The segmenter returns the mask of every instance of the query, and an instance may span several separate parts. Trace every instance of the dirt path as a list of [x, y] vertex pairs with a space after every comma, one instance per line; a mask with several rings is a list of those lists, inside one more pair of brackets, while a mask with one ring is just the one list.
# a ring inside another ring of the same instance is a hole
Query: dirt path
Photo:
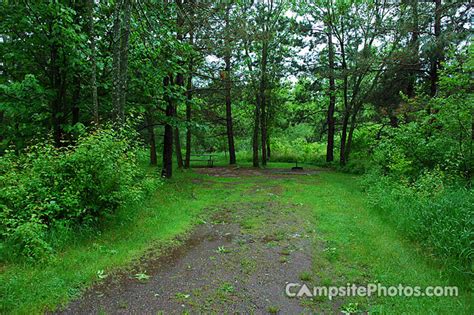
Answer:
[[[243, 202], [235, 201], [210, 210], [208, 218], [196, 227], [183, 244], [159, 259], [145, 259], [131, 271], [105, 278], [103, 282], [88, 290], [82, 298], [72, 303], [60, 313], [66, 314], [89, 313], [126, 314], [187, 313], [274, 313], [291, 314], [310, 313], [310, 309], [305, 309], [300, 300], [285, 296], [284, 291], [287, 282], [304, 282], [306, 274], [310, 273], [312, 265], [314, 230], [306, 216], [302, 216], [298, 205], [281, 199], [282, 187], [277, 183], [280, 176], [291, 180], [307, 173], [293, 174], [276, 170], [269, 172], [221, 169], [217, 168], [209, 170], [200, 170], [210, 176], [236, 178], [248, 175], [256, 179], [241, 192]], [[212, 178], [205, 180], [207, 184], [212, 183]], [[231, 183], [227, 189], [235, 189]]]

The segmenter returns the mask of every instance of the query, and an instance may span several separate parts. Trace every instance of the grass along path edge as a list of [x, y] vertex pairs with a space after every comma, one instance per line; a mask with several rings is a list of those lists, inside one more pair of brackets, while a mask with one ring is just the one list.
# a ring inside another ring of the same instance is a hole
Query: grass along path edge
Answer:
[[100, 278], [127, 268], [141, 257], [152, 247], [154, 252], [159, 252], [159, 249], [177, 245], [176, 236], [185, 234], [199, 221], [199, 217], [205, 208], [212, 205], [219, 191], [218, 187], [211, 191], [191, 180], [197, 176], [191, 173], [177, 173], [175, 178], [161, 187], [145, 202], [120, 209], [110, 225], [96, 236], [84, 239], [49, 258], [46, 262], [34, 264], [17, 263], [4, 266], [0, 276], [0, 313], [11, 313], [24, 314], [39, 313], [56, 308], [79, 296], [84, 289], [101, 280]]
[[[322, 184], [315, 188], [310, 185], [293, 184], [289, 186], [286, 196], [292, 196], [294, 202], [298, 202], [312, 208], [318, 241], [316, 245], [325, 244], [321, 254], [321, 248], [316, 248], [313, 260], [313, 271], [318, 281], [315, 285], [336, 286], [345, 286], [349, 283], [363, 286], [369, 283], [378, 283], [387, 286], [402, 284], [406, 286], [459, 286], [459, 297], [357, 297], [345, 298], [341, 310], [363, 311], [375, 314], [473, 314], [472, 295], [468, 278], [461, 278], [454, 276], [434, 259], [428, 256], [414, 244], [408, 241], [373, 208], [368, 205], [365, 193], [361, 191], [357, 177], [352, 175], [332, 172], [319, 174]], [[315, 299], [310, 303], [336, 303], [338, 299], [331, 301], [324, 299]]]
[[[380, 314], [396, 314], [445, 313], [472, 314], [471, 295], [468, 279], [455, 279], [450, 277], [449, 273], [414, 245], [406, 240], [368, 204], [355, 176], [333, 172], [321, 172], [315, 175], [304, 176], [296, 180], [282, 178], [277, 181], [284, 187], [281, 198], [291, 204], [307, 208], [308, 219], [314, 224], [315, 235], [312, 277], [315, 285], [345, 285], [350, 282], [361, 285], [378, 282], [386, 286], [399, 284], [419, 286], [442, 285], [460, 285], [460, 297], [424, 298], [383, 297], [371, 298], [353, 297], [330, 301], [324, 298], [301, 300], [311, 308], [324, 311], [334, 309], [334, 303], [340, 303], [340, 310], [368, 311]], [[207, 176], [188, 172], [177, 173], [176, 178], [168, 182], [153, 195], [146, 203], [121, 210], [115, 220], [116, 224], [95, 239], [85, 240], [52, 257], [46, 265], [7, 265], [0, 275], [1, 312], [18, 313], [37, 313], [52, 309], [78, 297], [81, 292], [104, 276], [108, 276], [117, 271], [126, 270], [152, 246], [154, 251], [176, 245], [176, 236], [185, 233], [221, 203], [238, 200], [253, 186], [252, 181], [241, 178], [214, 177], [211, 184]], [[281, 168], [290, 165], [276, 164]], [[265, 182], [265, 178], [258, 179]]]

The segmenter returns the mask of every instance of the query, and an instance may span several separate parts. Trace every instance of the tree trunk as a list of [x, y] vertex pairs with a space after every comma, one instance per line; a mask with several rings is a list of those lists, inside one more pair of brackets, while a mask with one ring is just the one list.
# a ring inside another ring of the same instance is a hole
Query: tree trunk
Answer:
[[148, 138], [150, 147], [150, 164], [154, 166], [158, 165], [157, 164], [157, 160], [156, 143], [154, 122], [153, 118], [152, 113], [148, 112], [146, 114], [146, 121], [148, 134]]
[[[52, 100], [51, 105], [51, 110], [54, 142], [56, 147], [62, 146], [62, 122], [64, 113], [63, 112], [64, 108], [63, 104], [65, 91], [65, 85], [64, 78], [61, 74], [59, 62], [59, 56], [58, 52], [59, 50], [57, 44], [53, 43], [50, 50], [50, 63], [49, 67], [50, 73], [50, 83], [53, 90], [55, 94]], [[52, 22], [49, 27], [50, 33], [52, 33]]]
[[398, 128], [399, 127], [398, 123], [398, 119], [396, 115], [391, 111], [390, 110], [389, 116], [390, 126], [394, 128]]
[[[175, 127], [174, 134], [174, 139], [176, 155], [177, 160], [178, 168], [183, 168], [183, 161], [181, 147], [180, 136], [179, 132], [178, 127]], [[184, 85], [184, 77], [182, 73], [178, 73], [176, 77], [176, 83], [179, 87]], [[177, 119], [177, 105], [179, 104], [172, 104], [173, 108], [173, 117]]]
[[334, 112], [335, 110], [336, 96], [334, 72], [334, 48], [332, 40], [332, 31], [331, 26], [329, 26], [328, 39], [328, 47], [329, 51], [328, 55], [329, 67], [329, 104], [327, 114], [327, 123], [328, 127], [327, 136], [327, 147], [326, 162], [332, 162], [334, 159], [334, 143], [335, 125]]
[[[180, 136], [179, 132], [178, 127], [175, 127], [174, 134], [174, 139], [176, 155], [177, 160], [178, 168], [183, 168], [183, 161], [181, 147]], [[184, 86], [184, 77], [182, 73], [178, 73], [176, 77], [176, 84], [181, 87]], [[174, 103], [176, 104], [172, 104], [173, 108], [173, 115], [177, 120], [177, 108], [178, 104]]]
[[410, 55], [412, 56], [410, 64], [409, 79], [407, 89], [407, 93], [408, 97], [413, 98], [415, 95], [415, 86], [417, 73], [419, 69], [419, 43], [418, 39], [419, 33], [418, 10], [418, 0], [411, 0], [412, 14], [412, 19], [413, 23], [412, 30], [412, 35], [410, 43]]
[[271, 156], [270, 138], [269, 133], [267, 133], [267, 138], [266, 142], [267, 148], [266, 153], [267, 151], [267, 159], [270, 160]]
[[[165, 123], [165, 128], [163, 144], [163, 161], [162, 176], [168, 178], [172, 178], [172, 167], [173, 145], [173, 128], [170, 122], [174, 116], [174, 107], [171, 99], [168, 94], [164, 96], [167, 102], [166, 111], [166, 116], [167, 120]], [[164, 85], [166, 91], [169, 85], [172, 80], [169, 75], [164, 78]]]
[[181, 149], [180, 135], [179, 130], [176, 126], [174, 133], [175, 147], [177, 162], [178, 168], [182, 169], [183, 167], [183, 161]]
[[256, 104], [254, 114], [254, 121], [253, 140], [252, 144], [253, 150], [253, 166], [255, 167], [259, 167], [259, 140], [260, 118], [260, 98], [259, 93], [256, 93]]
[[192, 141], [191, 124], [192, 110], [191, 106], [192, 94], [192, 79], [191, 70], [190, 72], [187, 84], [187, 92], [186, 113], [186, 120], [187, 124], [186, 133], [186, 143], [185, 164], [185, 168], [189, 168], [190, 166], [191, 147]]
[[435, 15], [434, 24], [435, 46], [435, 51], [432, 57], [430, 73], [430, 96], [433, 97], [437, 94], [438, 75], [438, 71], [440, 67], [441, 55], [442, 54], [440, 45], [439, 40], [441, 33], [441, 0], [435, 0]]
[[[232, 116], [231, 102], [230, 89], [230, 83], [226, 83], [227, 86], [226, 91], [226, 117], [227, 137], [228, 141], [229, 159], [229, 164], [234, 165], [232, 164], [236, 164], [235, 144], [234, 143], [233, 123]], [[226, 80], [229, 81], [229, 79]]]
[[358, 112], [358, 108], [355, 108], [353, 114], [351, 115], [351, 119], [348, 137], [347, 139], [347, 143], [345, 147], [344, 154], [344, 163], [348, 163], [346, 162], [349, 161], [349, 157], [351, 152], [351, 148], [353, 136], [353, 133], [355, 129], [357, 120], [356, 122]]
[[271, 95], [271, 89], [268, 89], [268, 93], [269, 97], [267, 100], [267, 105], [266, 126], [266, 142], [265, 140], [266, 145], [267, 161], [269, 161], [271, 157], [270, 135], [271, 133], [269, 127], [270, 123], [268, 122], [273, 121], [273, 115], [274, 111]]
[[265, 38], [262, 46], [261, 75], [259, 90], [260, 98], [261, 122], [261, 133], [262, 165], [266, 166], [267, 162], [266, 144], [267, 136], [267, 131], [266, 108], [266, 81], [267, 77], [266, 75], [267, 61], [268, 47], [268, 43]]
[[225, 64], [225, 93], [226, 115], [226, 121], [227, 133], [229, 156], [229, 164], [236, 164], [236, 159], [234, 139], [233, 126], [232, 114], [231, 93], [231, 55], [229, 21], [229, 13], [231, 5], [230, 3], [226, 8], [225, 25], [225, 54], [224, 58]]
[[340, 154], [340, 163], [343, 167], [346, 163], [345, 157], [346, 157], [345, 151], [346, 147], [347, 129], [349, 120], [350, 112], [349, 104], [348, 99], [348, 80], [347, 65], [345, 55], [344, 43], [342, 41], [340, 42], [341, 50], [342, 63], [343, 79], [343, 93], [344, 109], [342, 127], [341, 139]]
[[121, 8], [122, 4], [121, 0], [117, 0], [114, 10], [113, 17], [113, 45], [112, 77], [112, 92], [113, 114], [113, 118], [116, 123], [120, 120], [120, 99], [121, 95], [120, 90], [120, 77], [121, 79], [120, 70], [120, 57], [121, 49], [120, 45], [121, 41]]
[[[259, 92], [255, 93], [256, 101], [254, 113], [254, 125], [252, 141], [252, 147], [253, 153], [252, 159], [254, 167], [259, 167], [259, 139], [260, 117], [260, 101]], [[250, 62], [250, 58], [248, 46], [248, 42], [244, 40], [244, 48], [245, 54], [247, 58], [247, 64], [249, 72], [252, 73], [252, 63]], [[256, 87], [256, 83], [252, 79], [251, 88]]]
[[79, 120], [79, 116], [80, 112], [79, 105], [81, 86], [81, 80], [79, 75], [75, 73], [73, 81], [74, 89], [72, 103], [71, 101], [72, 107], [72, 125], [78, 124]]
[[266, 145], [267, 139], [267, 128], [266, 113], [266, 109], [264, 97], [260, 97], [262, 98], [261, 105], [261, 136], [262, 164], [264, 167], [267, 163], [267, 151], [266, 153], [267, 147], [267, 143]]
[[342, 127], [341, 137], [340, 152], [340, 165], [344, 166], [346, 163], [346, 159], [345, 161], [346, 155], [345, 151], [346, 147], [347, 131], [347, 130], [349, 119], [349, 113], [345, 110], [343, 114]]
[[[183, 14], [182, 0], [175, 0], [178, 8], [177, 17], [177, 38], [176, 36], [178, 42], [182, 42], [183, 38], [182, 29], [184, 23]], [[176, 155], [178, 168], [183, 169], [183, 161], [181, 147], [180, 136], [178, 127], [175, 127], [174, 134], [174, 139]], [[176, 84], [180, 87], [184, 87], [184, 77], [183, 73], [178, 73], [176, 76]], [[179, 103], [175, 103], [173, 111], [174, 111], [174, 117], [177, 118], [178, 108]]]
[[[185, 164], [185, 168], [189, 168], [190, 166], [191, 147], [192, 143], [191, 123], [192, 113], [192, 109], [191, 105], [192, 97], [192, 82], [193, 60], [190, 60], [189, 65], [189, 72], [187, 80], [186, 103], [186, 120], [187, 124], [186, 133], [186, 143]], [[193, 45], [194, 38], [192, 30], [190, 33], [190, 44]]]
[[124, 6], [124, 17], [122, 25], [121, 37], [120, 50], [120, 102], [119, 111], [120, 121], [123, 122], [125, 121], [125, 108], [127, 92], [128, 82], [128, 57], [129, 41], [130, 27], [131, 5], [130, 0], [124, 0], [123, 4]]
[[95, 36], [94, 23], [94, 12], [95, 0], [89, 0], [89, 27], [90, 47], [91, 53], [90, 57], [91, 63], [91, 83], [92, 101], [93, 119], [95, 124], [98, 125], [99, 123], [99, 111], [97, 89], [97, 79], [96, 48]]

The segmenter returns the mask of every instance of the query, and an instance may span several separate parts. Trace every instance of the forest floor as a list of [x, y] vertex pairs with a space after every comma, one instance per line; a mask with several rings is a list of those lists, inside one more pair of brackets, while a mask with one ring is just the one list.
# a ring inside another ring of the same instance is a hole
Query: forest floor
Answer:
[[[396, 314], [445, 313], [472, 314], [469, 289], [460, 287], [460, 297], [336, 297], [290, 298], [285, 295], [286, 283], [295, 283], [322, 286], [346, 286], [348, 282], [363, 286], [369, 283], [380, 283], [386, 286], [402, 284], [423, 287], [433, 285], [458, 285], [457, 281], [413, 244], [408, 243], [369, 206], [355, 176], [308, 167], [304, 171], [292, 172], [288, 164], [277, 164], [272, 168], [262, 170], [222, 167], [197, 169], [193, 172], [182, 173], [145, 207], [146, 211], [131, 219], [129, 227], [107, 232], [92, 244], [86, 242], [78, 245], [80, 254], [63, 254], [64, 260], [38, 270], [33, 267], [27, 270], [30, 278], [45, 282], [46, 292], [17, 275], [16, 284], [10, 281], [10, 293], [20, 306], [14, 311], [23, 312], [50, 309], [63, 303], [55, 312], [68, 314], [87, 313], [105, 314], [128, 313], [265, 313], [297, 314], [302, 313], [356, 313], [363, 312]], [[69, 293], [70, 288], [83, 286], [90, 289]], [[26, 297], [17, 291], [29, 289], [33, 297]], [[19, 272], [19, 267], [9, 269], [6, 273]]]

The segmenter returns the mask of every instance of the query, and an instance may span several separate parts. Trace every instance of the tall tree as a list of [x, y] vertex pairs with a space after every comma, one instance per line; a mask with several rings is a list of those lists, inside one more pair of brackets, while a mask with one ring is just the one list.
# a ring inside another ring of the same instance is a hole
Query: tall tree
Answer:
[[[267, 72], [268, 50], [268, 41], [264, 39], [262, 44], [261, 59], [261, 71], [259, 89], [259, 98], [261, 114], [260, 122], [261, 126], [261, 133], [262, 165], [266, 166], [267, 162], [267, 155], [266, 151], [267, 147], [266, 145], [267, 137], [267, 121], [266, 117], [267, 113], [267, 100], [266, 96], [267, 90], [266, 91], [267, 81]], [[268, 36], [267, 31], [265, 25], [264, 36]]]
[[131, 0], [123, 0], [123, 17], [120, 44], [120, 60], [119, 64], [120, 70], [119, 69], [120, 75], [120, 97], [119, 112], [120, 120], [124, 123], [124, 117], [128, 83], [128, 66], [129, 44], [130, 30], [131, 8]]
[[230, 17], [229, 19], [232, 2], [229, 2], [226, 7], [225, 12], [225, 26], [224, 30], [225, 34], [224, 50], [225, 72], [224, 71], [225, 88], [226, 119], [227, 139], [228, 143], [229, 157], [229, 164], [236, 164], [236, 159], [233, 127], [232, 112], [231, 89], [232, 85], [231, 68], [231, 56], [232, 58], [231, 38]]
[[166, 75], [163, 81], [163, 85], [165, 89], [165, 99], [166, 107], [165, 111], [166, 117], [164, 134], [163, 139], [163, 151], [162, 176], [167, 178], [171, 178], [173, 169], [172, 165], [173, 163], [173, 130], [172, 121], [175, 116], [174, 109], [174, 105], [171, 96], [171, 91], [170, 85], [173, 81], [172, 75]]
[[[190, 164], [192, 145], [192, 128], [191, 130], [192, 115], [193, 81], [193, 67], [194, 59], [191, 55], [188, 61], [188, 70], [186, 90], [186, 141], [185, 145], [186, 149], [184, 167], [189, 169]], [[189, 13], [191, 20], [194, 20], [195, 14], [194, 15], [195, 10], [194, 9], [195, 1], [193, 0], [188, 1], [189, 7]], [[190, 27], [189, 36], [189, 43], [192, 48], [194, 45], [194, 24], [191, 23]]]
[[[253, 155], [253, 163], [254, 167], [259, 167], [259, 149], [261, 149], [261, 153], [262, 164], [266, 166], [267, 160], [267, 149], [268, 129], [267, 122], [268, 102], [267, 98], [268, 90], [268, 64], [270, 48], [275, 42], [275, 37], [278, 32], [278, 28], [282, 19], [282, 14], [287, 8], [286, 3], [270, 0], [264, 1], [257, 4], [254, 11], [256, 28], [258, 33], [252, 44], [248, 39], [246, 57], [251, 60], [249, 50], [253, 43], [256, 49], [255, 53], [258, 57], [258, 77], [255, 81], [257, 91], [255, 108], [254, 113], [254, 124], [252, 141]], [[249, 66], [249, 72], [252, 73], [252, 68]]]
[[156, 139], [154, 121], [152, 117], [152, 113], [148, 110], [145, 114], [145, 120], [148, 133], [148, 139], [150, 147], [150, 164], [154, 166], [158, 165], [157, 164]]
[[[336, 92], [334, 70], [334, 48], [332, 38], [332, 28], [330, 21], [328, 23], [329, 25], [327, 33], [328, 57], [329, 79], [329, 103], [327, 113], [327, 126], [328, 130], [327, 135], [327, 146], [326, 161], [331, 163], [334, 159], [334, 146], [335, 124], [335, 120], [334, 116], [336, 100]], [[326, 18], [330, 19], [330, 15]]]
[[115, 121], [119, 123], [124, 123], [124, 118], [127, 89], [129, 41], [131, 10], [131, 5], [130, 0], [118, 0], [115, 5], [113, 16], [113, 53], [113, 63], [112, 67], [113, 77], [113, 108]]
[[441, 0], [434, 0], [435, 5], [434, 8], [434, 38], [435, 36], [434, 43], [435, 41], [434, 47], [434, 51], [431, 57], [430, 82], [430, 96], [434, 97], [437, 91], [438, 77], [438, 72], [442, 58], [442, 46], [440, 45], [441, 27], [441, 21], [442, 11]]
[[[176, 39], [180, 44], [183, 40], [183, 33], [184, 19], [183, 14], [184, 16], [183, 1], [181, 0], [176, 0], [177, 8], [177, 26]], [[184, 165], [183, 162], [181, 146], [181, 142], [179, 129], [176, 125], [174, 133], [175, 148], [178, 168], [183, 168]], [[180, 71], [176, 76], [176, 85], [181, 88], [184, 87], [184, 74]], [[178, 112], [177, 107], [180, 104], [176, 102], [174, 112], [177, 119]], [[180, 62], [181, 67], [184, 65]]]
[[419, 21], [418, 4], [418, 0], [410, 0], [411, 12], [411, 34], [410, 45], [409, 64], [410, 70], [407, 88], [407, 95], [410, 97], [414, 97], [415, 93], [415, 85], [418, 71], [420, 66], [419, 63]]
[[121, 8], [123, 4], [123, 0], [116, 0], [113, 16], [112, 45], [113, 54], [112, 75], [113, 75], [112, 82], [112, 98], [114, 118], [116, 122], [120, 121], [122, 116], [121, 111], [121, 75], [120, 71], [121, 53], [121, 30], [122, 32], [121, 23]]
[[89, 27], [90, 49], [91, 78], [90, 85], [91, 86], [92, 104], [93, 119], [95, 124], [98, 125], [99, 123], [99, 109], [97, 89], [97, 73], [96, 50], [95, 28], [94, 25], [94, 16], [95, 0], [88, 0], [89, 10], [89, 17], [88, 21]]
[[[192, 113], [192, 99], [193, 95], [192, 88], [193, 88], [192, 81], [192, 73], [193, 69], [192, 64], [192, 57], [189, 62], [189, 71], [187, 79], [186, 94], [186, 140], [185, 164], [185, 168], [190, 168], [190, 162], [192, 146], [192, 131], [191, 127]], [[193, 35], [191, 32], [190, 37], [190, 43], [193, 44]]]

